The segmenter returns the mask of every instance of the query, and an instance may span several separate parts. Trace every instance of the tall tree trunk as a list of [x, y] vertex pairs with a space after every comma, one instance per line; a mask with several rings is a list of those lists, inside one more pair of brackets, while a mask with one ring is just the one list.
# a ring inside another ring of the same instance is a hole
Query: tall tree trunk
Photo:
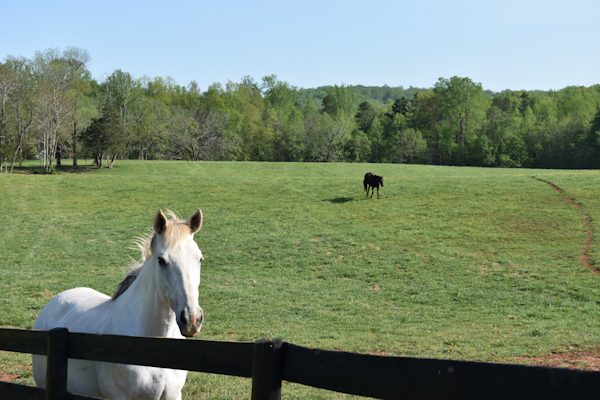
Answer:
[[117, 154], [115, 153], [112, 158], [110, 162], [109, 163], [109, 164], [108, 168], [111, 169], [113, 168], [113, 165], [117, 157]]
[[73, 121], [72, 128], [72, 143], [73, 161], [73, 165], [74, 169], [78, 169], [77, 158], [77, 121]]
[[466, 139], [465, 141], [464, 123], [464, 119], [461, 117], [459, 121], [459, 129], [462, 147], [462, 151], [463, 165], [464, 167], [466, 164], [466, 149], [465, 145]]
[[61, 161], [61, 146], [59, 145], [57, 145], [55, 157], [56, 163], [56, 167], [60, 167], [62, 166]]
[[18, 153], [20, 149], [21, 144], [20, 142], [16, 149], [11, 162], [10, 171], [11, 175], [13, 172], [14, 164], [15, 164]]
[[[11, 175], [13, 172], [14, 164], [15, 164], [18, 153], [20, 150], [22, 153], [22, 149], [21, 149], [24, 136], [26, 131], [30, 124], [32, 120], [30, 120], [27, 124], [24, 130], [20, 130], [19, 135], [19, 141], [14, 153], [11, 164], [10, 171]], [[22, 162], [21, 160], [21, 164], [22, 166]]]

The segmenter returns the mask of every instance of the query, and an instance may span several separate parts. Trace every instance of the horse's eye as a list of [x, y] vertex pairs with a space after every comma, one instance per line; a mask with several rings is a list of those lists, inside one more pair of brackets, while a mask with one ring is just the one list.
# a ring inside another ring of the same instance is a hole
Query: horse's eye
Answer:
[[158, 257], [158, 261], [160, 266], [162, 267], [166, 267], [167, 264], [164, 258], [162, 257]]

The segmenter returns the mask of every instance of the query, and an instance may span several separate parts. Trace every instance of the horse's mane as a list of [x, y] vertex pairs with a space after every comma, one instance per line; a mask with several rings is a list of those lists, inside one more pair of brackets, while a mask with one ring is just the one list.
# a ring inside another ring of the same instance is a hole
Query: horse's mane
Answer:
[[[156, 245], [156, 233], [152, 232], [151, 234], [145, 237], [136, 237], [134, 244], [134, 249], [138, 249], [141, 253], [141, 257], [139, 261], [133, 261], [129, 268], [129, 272], [125, 278], [119, 284], [117, 290], [110, 300], [113, 301], [126, 291], [140, 274], [146, 262], [152, 255]], [[167, 224], [163, 233], [163, 238], [167, 244], [171, 244], [176, 243], [191, 233], [186, 221], [179, 219], [175, 213], [170, 210], [165, 211], [166, 216], [170, 218], [167, 222]]]

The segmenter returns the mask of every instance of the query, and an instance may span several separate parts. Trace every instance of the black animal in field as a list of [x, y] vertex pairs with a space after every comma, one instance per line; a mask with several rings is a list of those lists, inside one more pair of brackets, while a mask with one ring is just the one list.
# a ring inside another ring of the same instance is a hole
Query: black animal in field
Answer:
[[369, 194], [369, 189], [371, 189], [371, 198], [372, 198], [374, 190], [374, 188], [377, 188], [377, 197], [379, 200], [379, 186], [383, 187], [384, 185], [382, 176], [375, 175], [371, 173], [366, 173], [364, 179], [363, 183], [364, 185], [364, 189], [366, 193], [367, 198]]

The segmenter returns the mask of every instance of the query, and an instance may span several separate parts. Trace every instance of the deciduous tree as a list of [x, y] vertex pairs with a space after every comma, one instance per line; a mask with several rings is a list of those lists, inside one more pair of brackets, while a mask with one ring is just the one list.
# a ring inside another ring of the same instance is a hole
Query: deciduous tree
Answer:
[[101, 117], [94, 119], [90, 125], [81, 135], [81, 139], [84, 144], [86, 152], [94, 157], [99, 168], [102, 169], [104, 165], [103, 161], [105, 157], [109, 158], [112, 154], [108, 168], [112, 168], [115, 160], [118, 154], [125, 150], [126, 138], [125, 130], [122, 123], [120, 114], [116, 108], [112, 103], [107, 103], [102, 111]]
[[483, 90], [480, 83], [475, 83], [468, 78], [462, 78], [455, 76], [449, 79], [439, 78], [438, 82], [435, 84], [434, 91], [439, 97], [442, 105], [442, 112], [445, 122], [445, 127], [450, 134], [455, 136], [455, 142], [460, 150], [458, 158], [463, 165], [467, 165], [469, 141], [476, 137], [476, 130], [482, 122], [488, 105], [483, 95]]
[[323, 99], [323, 111], [336, 118], [344, 117], [349, 118], [354, 114], [356, 98], [353, 86], [340, 85], [342, 86], [335, 85], [327, 87], [326, 93]]
[[45, 172], [51, 172], [61, 134], [67, 132], [69, 111], [72, 99], [68, 94], [70, 90], [76, 90], [76, 86], [86, 72], [86, 66], [90, 59], [88, 52], [74, 47], [63, 50], [57, 49], [49, 49], [43, 52], [37, 52], [32, 63], [33, 71], [36, 81], [37, 120], [44, 163], [43, 164]]
[[173, 158], [194, 161], [205, 159], [211, 147], [221, 139], [228, 122], [228, 115], [213, 109], [206, 108], [187, 110], [181, 107], [178, 107], [173, 110], [173, 132], [171, 138], [171, 146], [170, 151]]

